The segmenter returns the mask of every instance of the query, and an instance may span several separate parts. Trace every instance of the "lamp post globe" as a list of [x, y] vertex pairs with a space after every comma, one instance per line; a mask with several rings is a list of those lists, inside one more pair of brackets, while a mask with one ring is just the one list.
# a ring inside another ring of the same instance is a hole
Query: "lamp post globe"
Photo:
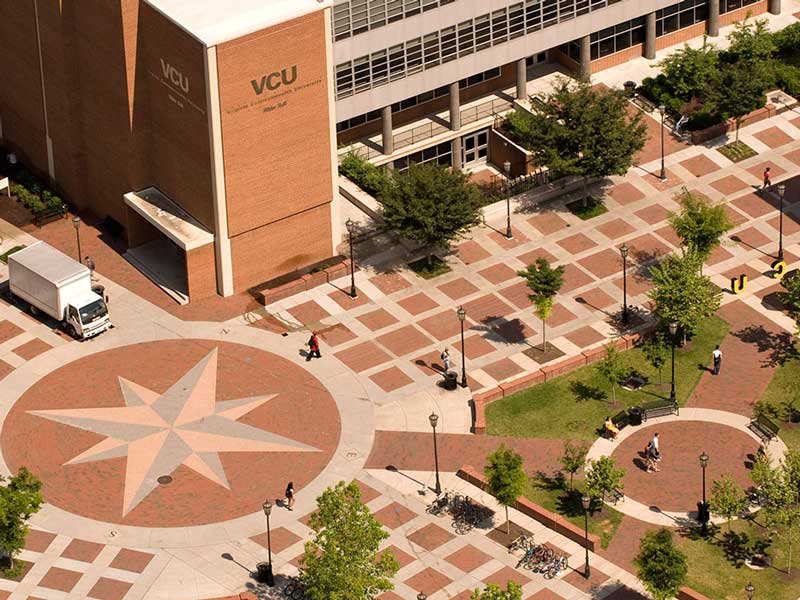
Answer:
[[465, 349], [464, 328], [464, 324], [466, 316], [466, 311], [461, 305], [457, 311], [457, 315], [460, 322], [461, 346], [461, 358], [462, 366], [461, 381], [460, 385], [463, 387], [467, 387], [467, 381], [465, 365]]
[[748, 600], [752, 600], [754, 596], [755, 588], [751, 582], [749, 582], [745, 588], [745, 590], [747, 594]]
[[425, 593], [421, 592], [419, 592], [417, 596], [417, 600], [427, 600], [427, 597]]

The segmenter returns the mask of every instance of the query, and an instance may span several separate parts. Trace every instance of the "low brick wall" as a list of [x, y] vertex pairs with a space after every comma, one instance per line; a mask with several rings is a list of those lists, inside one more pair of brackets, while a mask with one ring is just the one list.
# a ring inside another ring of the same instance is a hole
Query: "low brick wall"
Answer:
[[[691, 140], [692, 144], [699, 145], [717, 137], [721, 136], [728, 132], [735, 131], [736, 127], [736, 123], [735, 119], [729, 119], [726, 121], [705, 129], [691, 132]], [[772, 117], [788, 110], [788, 107], [782, 106], [777, 106], [769, 103], [764, 107], [756, 110], [743, 117], [739, 128], [745, 127]]]
[[237, 594], [220, 598], [210, 599], [208, 600], [258, 600], [256, 595], [250, 592], [244, 592]]
[[298, 273], [297, 277], [279, 285], [256, 292], [256, 300], [265, 306], [286, 298], [303, 291], [307, 291], [350, 274], [350, 263], [348, 259], [343, 259], [322, 270], [302, 274]]
[[679, 600], [712, 600], [704, 595], [688, 587], [684, 586], [679, 591], [676, 597]]
[[[485, 407], [494, 401], [517, 392], [534, 386], [584, 366], [602, 360], [605, 354], [606, 345], [584, 351], [579, 355], [567, 358], [550, 365], [546, 365], [536, 371], [499, 383], [496, 387], [484, 390], [472, 396], [473, 420], [473, 434], [486, 434]], [[612, 342], [613, 346], [618, 350], [626, 350], [634, 347], [642, 337], [649, 335], [649, 330], [638, 333], [625, 335]]]
[[[541, 523], [546, 527], [585, 547], [587, 541], [584, 534], [584, 530], [574, 525], [559, 515], [548, 510], [522, 497], [512, 507]], [[456, 473], [459, 477], [485, 491], [487, 487], [486, 477], [471, 466], [465, 465]], [[588, 535], [588, 547], [592, 552], [600, 548], [600, 538], [592, 533]]]

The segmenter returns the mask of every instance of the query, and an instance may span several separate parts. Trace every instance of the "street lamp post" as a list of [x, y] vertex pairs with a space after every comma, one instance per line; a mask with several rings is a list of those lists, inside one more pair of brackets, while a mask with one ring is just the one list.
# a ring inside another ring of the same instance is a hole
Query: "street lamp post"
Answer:
[[351, 280], [351, 285], [350, 294], [351, 298], [356, 298], [357, 294], [354, 276], [355, 267], [354, 263], [353, 240], [353, 235], [355, 227], [355, 224], [349, 217], [345, 223], [346, 228], [348, 232], [349, 245]]
[[624, 324], [627, 324], [629, 320], [627, 297], [627, 264], [628, 248], [624, 243], [620, 249], [620, 253], [622, 257], [623, 265], [623, 310], [622, 319]]
[[506, 192], [507, 214], [507, 219], [506, 238], [511, 240], [513, 236], [512, 232], [510, 210], [510, 198], [509, 179], [510, 175], [511, 165], [510, 161], [505, 161], [503, 164], [503, 168], [505, 173], [506, 179]]
[[672, 351], [671, 356], [671, 384], [670, 399], [672, 402], [676, 402], [675, 377], [675, 339], [678, 326], [676, 322], [671, 322], [668, 327], [670, 335]]
[[755, 589], [752, 583], [750, 581], [745, 588], [745, 590], [747, 594], [748, 600], [752, 600], [754, 596]]
[[783, 245], [782, 241], [783, 233], [783, 225], [784, 203], [785, 190], [786, 188], [785, 184], [782, 183], [777, 186], [777, 188], [779, 195], [780, 218], [779, 219], [779, 245], [778, 254], [777, 258], [782, 261], [784, 257], [783, 252]]
[[272, 503], [268, 500], [265, 500], [262, 506], [263, 511], [266, 517], [267, 529], [266, 528], [267, 536], [268, 562], [266, 563], [261, 562], [257, 565], [257, 569], [259, 577], [259, 581], [266, 584], [271, 587], [275, 585], [272, 567], [271, 554], [270, 519], [269, 519], [272, 507]]
[[699, 457], [702, 473], [702, 502], [701, 506], [702, 508], [700, 516], [702, 530], [703, 534], [707, 534], [707, 523], [709, 519], [707, 502], [706, 501], [706, 469], [709, 459], [709, 457], [704, 450]]
[[425, 593], [421, 592], [419, 592], [417, 596], [417, 600], [427, 600], [427, 597]]
[[467, 387], [467, 381], [465, 365], [465, 349], [464, 328], [464, 324], [466, 316], [466, 310], [462, 307], [458, 307], [457, 314], [460, 322], [461, 342], [462, 372], [461, 387]]
[[665, 105], [661, 105], [657, 108], [661, 116], [661, 163], [660, 178], [662, 181], [666, 180], [665, 161], [665, 143], [664, 124], [666, 109]]
[[80, 217], [74, 216], [72, 221], [76, 232], [77, 248], [77, 254], [78, 254], [77, 258], [78, 262], [82, 262], [81, 258], [82, 254], [81, 253], [80, 236], [79, 232], [81, 221]]
[[433, 432], [434, 457], [435, 461], [435, 488], [434, 490], [438, 497], [441, 493], [441, 491], [438, 462], [438, 453], [436, 433], [436, 428], [439, 417], [435, 413], [431, 413], [429, 419]]
[[588, 496], [584, 495], [581, 500], [584, 511], [585, 533], [585, 559], [584, 578], [589, 579], [590, 575], [589, 552], [588, 525], [588, 513], [592, 499]]

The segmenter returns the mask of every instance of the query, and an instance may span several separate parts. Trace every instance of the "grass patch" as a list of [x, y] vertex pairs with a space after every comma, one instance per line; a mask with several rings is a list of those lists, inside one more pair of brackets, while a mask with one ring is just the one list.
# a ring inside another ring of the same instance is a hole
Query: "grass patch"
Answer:
[[753, 156], [757, 155], [757, 152], [743, 142], [737, 141], [717, 148], [717, 150], [727, 158], [733, 162], [739, 162]]
[[450, 272], [451, 270], [447, 263], [438, 257], [433, 256], [429, 264], [427, 257], [408, 263], [409, 268], [415, 273], [424, 279], [431, 279], [440, 275]]
[[[576, 480], [571, 491], [562, 476], [548, 477], [541, 474], [530, 477], [524, 493], [525, 497], [546, 509], [561, 515], [573, 524], [582, 530], [584, 526], [584, 517], [581, 499], [583, 494], [582, 481]], [[624, 515], [610, 506], [603, 505], [603, 510], [590, 513], [589, 524], [589, 532], [600, 537], [602, 547], [606, 549], [615, 534]]]
[[593, 197], [589, 197], [584, 204], [584, 199], [577, 200], [567, 204], [567, 209], [579, 218], [583, 220], [587, 220], [606, 213], [608, 209], [607, 209], [602, 201]]
[[688, 586], [709, 597], [722, 599], [745, 598], [744, 587], [751, 581], [756, 590], [756, 597], [774, 600], [794, 600], [800, 596], [800, 570], [796, 566], [789, 575], [785, 571], [787, 564], [787, 548], [783, 542], [777, 541], [768, 547], [766, 551], [773, 565], [763, 570], [752, 570], [743, 564], [744, 559], [757, 547], [765, 533], [756, 516], [756, 522], [748, 520], [739, 520], [732, 522], [730, 535], [725, 525], [716, 529], [715, 535], [707, 540], [702, 539], [678, 538], [678, 545], [687, 554], [689, 567]]
[[789, 449], [800, 450], [800, 423], [796, 422], [798, 416], [795, 410], [800, 409], [800, 397], [796, 403], [794, 411], [789, 410], [788, 403], [798, 392], [798, 382], [800, 382], [800, 359], [790, 359], [776, 368], [773, 377], [759, 402], [768, 406], [771, 414], [767, 415], [777, 420], [780, 427], [779, 437], [785, 442]]
[[[638, 405], [659, 398], [669, 398], [670, 362], [662, 370], [664, 384], [659, 385], [659, 375], [647, 362], [639, 348], [620, 353], [624, 364], [642, 376], [647, 382], [639, 391], [629, 391], [616, 387], [616, 403], [612, 403], [608, 384], [598, 374], [594, 365], [588, 365], [565, 375], [491, 403], [486, 410], [487, 434], [494, 435], [594, 440], [607, 415], [614, 414], [623, 408]], [[730, 325], [716, 317], [711, 317], [702, 322], [694, 338], [687, 347], [676, 351], [676, 396], [680, 405], [684, 404], [698, 382], [703, 370], [707, 367], [712, 350], [727, 334]]]
[[12, 254], [21, 250], [25, 248], [25, 245], [18, 245], [13, 247], [6, 252], [0, 255], [0, 259], [4, 264], [8, 264], [8, 257]]

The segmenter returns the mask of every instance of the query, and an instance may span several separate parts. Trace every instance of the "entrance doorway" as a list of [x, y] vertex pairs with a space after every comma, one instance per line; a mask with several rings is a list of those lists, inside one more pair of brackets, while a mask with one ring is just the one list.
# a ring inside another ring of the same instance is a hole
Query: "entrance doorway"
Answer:
[[467, 167], [485, 163], [488, 155], [488, 147], [489, 129], [486, 129], [465, 135], [462, 139], [462, 163], [463, 167]]

